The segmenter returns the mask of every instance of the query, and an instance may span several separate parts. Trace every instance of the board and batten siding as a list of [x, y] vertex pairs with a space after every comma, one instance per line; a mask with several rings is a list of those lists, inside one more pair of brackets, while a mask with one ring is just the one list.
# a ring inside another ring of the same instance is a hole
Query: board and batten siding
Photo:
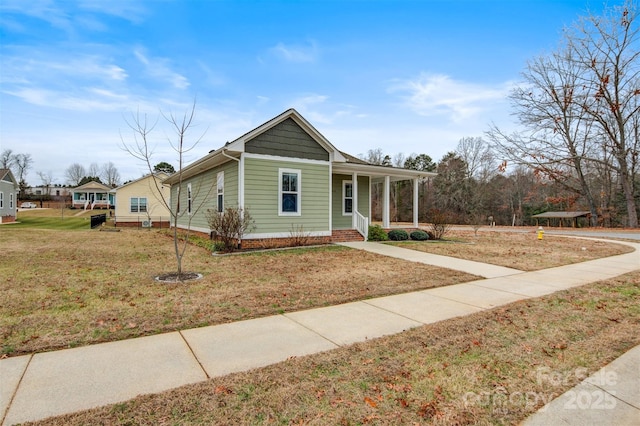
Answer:
[[[352, 215], [343, 215], [343, 181], [352, 181], [352, 175], [333, 174], [332, 195], [333, 200], [332, 207], [332, 223], [333, 229], [352, 229]], [[371, 220], [370, 214], [369, 185], [370, 177], [358, 175], [358, 206], [357, 211], [364, 216]]]
[[[238, 207], [238, 166], [236, 161], [230, 161], [222, 165], [199, 174], [183, 181], [180, 197], [180, 209], [183, 214], [178, 219], [178, 227], [185, 228], [188, 226], [193, 230], [206, 233], [210, 233], [210, 228], [206, 218], [207, 209], [216, 210], [217, 206], [217, 173], [224, 170], [224, 207]], [[188, 184], [192, 185], [192, 215], [190, 216], [186, 213], [188, 206], [187, 200], [188, 194]], [[175, 210], [177, 185], [172, 185], [171, 190], [171, 208]]]
[[288, 118], [281, 123], [269, 129], [250, 140], [245, 143], [245, 152], [249, 153], [275, 156], [291, 158], [299, 158], [324, 161], [329, 161], [329, 155], [327, 151], [307, 133], [291, 118]]
[[[245, 158], [245, 207], [255, 221], [256, 227], [251, 232], [252, 238], [260, 238], [261, 234], [286, 236], [298, 227], [302, 227], [303, 232], [330, 232], [329, 209], [329, 203], [330, 167], [329, 163], [313, 162], [301, 162], [260, 158]], [[298, 216], [280, 216], [278, 209], [279, 185], [279, 169], [292, 169], [301, 171], [301, 202], [300, 207], [302, 213]]]

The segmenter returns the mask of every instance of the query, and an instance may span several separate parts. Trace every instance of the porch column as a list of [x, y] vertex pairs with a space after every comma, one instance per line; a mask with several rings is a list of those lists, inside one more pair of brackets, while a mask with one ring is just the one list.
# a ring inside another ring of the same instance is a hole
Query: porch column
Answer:
[[414, 177], [413, 182], [413, 226], [414, 228], [418, 228], [418, 179]]
[[390, 176], [388, 175], [384, 177], [383, 190], [383, 194], [382, 217], [382, 227], [386, 229], [390, 228], [390, 224], [389, 217], [390, 219], [389, 203]]
[[356, 213], [358, 210], [358, 202], [357, 204], [358, 196], [358, 189], [357, 180], [358, 176], [356, 172], [353, 172], [352, 175], [352, 228], [355, 229], [357, 228], [357, 220]]

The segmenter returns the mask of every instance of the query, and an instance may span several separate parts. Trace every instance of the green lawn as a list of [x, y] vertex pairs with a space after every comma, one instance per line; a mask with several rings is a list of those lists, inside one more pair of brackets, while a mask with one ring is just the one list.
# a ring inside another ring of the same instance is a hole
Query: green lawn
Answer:
[[109, 212], [105, 210], [86, 211], [75, 209], [66, 209], [62, 211], [58, 209], [33, 209], [31, 210], [22, 210], [18, 212], [17, 219], [17, 223], [6, 225], [12, 229], [20, 228], [27, 229], [76, 230], [85, 230], [90, 229], [90, 216], [107, 213]]

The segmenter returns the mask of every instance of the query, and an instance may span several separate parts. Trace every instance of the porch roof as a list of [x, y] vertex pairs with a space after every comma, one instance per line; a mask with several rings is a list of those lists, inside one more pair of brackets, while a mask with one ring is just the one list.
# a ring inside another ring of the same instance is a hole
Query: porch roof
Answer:
[[570, 212], [566, 211], [552, 211], [530, 216], [533, 218], [561, 218], [566, 219], [573, 218], [582, 217], [590, 215], [590, 211], [574, 211]]
[[395, 181], [413, 179], [420, 179], [437, 176], [437, 173], [407, 169], [384, 166], [380, 166], [368, 164], [345, 162], [347, 163], [333, 163], [333, 173], [340, 173], [349, 174], [356, 173], [370, 176], [373, 178], [382, 178], [389, 176], [391, 181]]

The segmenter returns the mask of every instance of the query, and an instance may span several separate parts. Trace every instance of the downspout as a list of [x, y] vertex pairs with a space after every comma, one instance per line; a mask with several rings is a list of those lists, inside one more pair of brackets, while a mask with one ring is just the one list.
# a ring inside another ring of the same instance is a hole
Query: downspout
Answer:
[[238, 162], [238, 206], [241, 210], [241, 217], [244, 218], [244, 167], [244, 163], [241, 159], [242, 159], [242, 154], [240, 159], [234, 157], [227, 154], [225, 148], [221, 152], [223, 156], [230, 159]]

